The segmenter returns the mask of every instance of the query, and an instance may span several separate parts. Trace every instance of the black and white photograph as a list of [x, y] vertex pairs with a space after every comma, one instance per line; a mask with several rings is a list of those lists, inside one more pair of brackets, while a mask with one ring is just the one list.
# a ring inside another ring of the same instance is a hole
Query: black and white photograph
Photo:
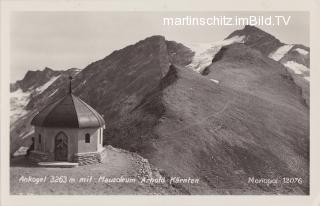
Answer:
[[[295, 12], [279, 14], [268, 13], [224, 12], [216, 13], [102, 12], [24, 12], [13, 14], [11, 31], [12, 59], [10, 93], [10, 193], [15, 194], [165, 194], [173, 195], [214, 194], [276, 194], [309, 195], [309, 67], [310, 51], [308, 44], [308, 13]], [[201, 22], [227, 23], [227, 18], [244, 18], [247, 16], [269, 19], [279, 16], [280, 26], [224, 25], [201, 28]]]
[[7, 119], [8, 131], [6, 150], [1, 150], [1, 157], [6, 153], [7, 168], [2, 165], [2, 174], [8, 174], [8, 195], [17, 197], [66, 196], [167, 196], [171, 197], [188, 196], [202, 197], [207, 196], [282, 196], [309, 197], [311, 193], [311, 149], [310, 127], [311, 85], [311, 57], [317, 58], [310, 48], [310, 11], [237, 11], [233, 9], [222, 11], [143, 11], [110, 11], [76, 10], [59, 10], [13, 11], [8, 14], [8, 50], [2, 50], [9, 55], [5, 79], [8, 91], [7, 101], [6, 118], [1, 118], [2, 124]]

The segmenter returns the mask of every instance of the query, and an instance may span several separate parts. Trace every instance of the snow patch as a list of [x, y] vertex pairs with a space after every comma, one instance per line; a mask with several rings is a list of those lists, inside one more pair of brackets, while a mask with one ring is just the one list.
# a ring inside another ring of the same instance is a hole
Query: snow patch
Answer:
[[277, 61], [278, 61], [283, 58], [284, 55], [289, 52], [289, 50], [295, 45], [286, 45], [279, 47], [277, 50], [269, 54], [269, 58], [271, 58]]
[[244, 43], [245, 41], [245, 36], [234, 36], [230, 38], [222, 41], [221, 42], [223, 46], [229, 45], [235, 43]]
[[192, 62], [186, 67], [195, 71], [200, 72], [204, 70], [205, 68], [211, 64], [214, 57], [220, 50], [223, 46], [229, 45], [235, 43], [243, 43], [245, 38], [245, 36], [235, 36], [233, 37], [225, 40], [212, 43], [198, 43], [184, 44], [188, 47], [193, 51], [195, 52], [195, 54], [192, 60]]
[[40, 94], [44, 91], [54, 82], [61, 76], [59, 75], [54, 77], [53, 77], [47, 82], [43, 85], [37, 88], [36, 91], [37, 92]]
[[81, 69], [76, 69], [74, 76], [75, 75], [76, 75], [81, 72]]
[[[13, 122], [17, 121], [20, 118], [28, 113], [28, 112], [25, 108], [29, 101], [30, 101], [30, 97], [31, 93], [35, 92], [39, 94], [43, 92], [45, 90], [54, 82], [61, 76], [59, 75], [54, 77], [53, 77], [47, 82], [43, 85], [35, 89], [35, 90], [32, 88], [25, 92], [23, 92], [21, 88], [20, 88], [15, 91], [10, 93], [10, 121]], [[51, 97], [56, 91], [56, 90], [50, 95]]]
[[19, 89], [15, 91], [10, 93], [10, 119], [13, 123], [14, 122], [21, 117], [28, 113], [26, 109], [25, 111], [25, 107], [28, 103], [30, 99], [30, 94], [32, 93], [28, 91], [24, 93], [20, 87]]
[[20, 134], [19, 137], [21, 137], [21, 139], [24, 139], [35, 132], [34, 129], [34, 128], [29, 131], [25, 133]]
[[303, 74], [304, 72], [308, 72], [309, 70], [310, 69], [305, 66], [296, 62], [292, 61], [287, 61], [289, 62], [284, 63], [284, 67], [285, 66], [290, 69], [296, 74]]
[[13, 153], [13, 155], [14, 157], [21, 156], [26, 154], [28, 149], [29, 149], [29, 147], [21, 146], [17, 151]]
[[306, 77], [302, 77], [309, 82], [310, 82], [310, 77], [308, 76], [304, 76]]
[[309, 52], [306, 50], [299, 48], [294, 49], [301, 54], [303, 55], [307, 55]]
[[219, 80], [211, 79], [210, 78], [211, 81], [217, 84], [219, 84]]
[[55, 89], [48, 97], [50, 97], [54, 95], [58, 90], [59, 89]]

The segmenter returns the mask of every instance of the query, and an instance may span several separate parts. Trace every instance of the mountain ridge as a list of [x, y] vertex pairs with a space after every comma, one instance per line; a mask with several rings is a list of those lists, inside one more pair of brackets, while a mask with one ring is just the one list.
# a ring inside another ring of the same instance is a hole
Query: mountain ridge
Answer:
[[299, 86], [301, 90], [301, 95], [308, 107], [310, 103], [310, 82], [310, 49], [304, 45], [298, 44], [286, 44], [282, 42], [272, 35], [254, 26], [247, 25], [242, 30], [237, 30], [229, 35], [226, 39], [231, 38], [235, 36], [242, 36], [245, 38], [243, 43], [251, 48], [255, 49], [259, 51], [264, 55], [274, 60], [279, 62], [286, 67], [295, 84]]
[[[182, 185], [182, 188], [190, 194], [309, 194], [309, 108], [303, 103], [298, 88], [290, 74], [280, 62], [268, 57], [269, 53], [261, 52], [258, 46], [252, 47], [251, 43], [235, 43], [222, 47], [212, 59], [212, 63], [200, 74], [186, 67], [192, 62], [195, 52], [180, 43], [165, 40], [164, 36], [153, 36], [114, 52], [102, 59], [92, 63], [75, 75], [72, 83], [73, 93], [78, 96], [103, 115], [106, 121], [106, 128], [104, 132], [104, 144], [135, 152], [145, 158], [165, 176], [198, 177], [202, 180], [199, 185]], [[66, 93], [68, 80], [64, 77], [56, 80], [39, 95], [31, 96], [26, 108], [29, 112], [11, 125], [11, 149], [12, 153], [22, 145], [29, 145], [28, 140], [32, 135], [29, 123], [32, 118], [43, 106], [60, 98]], [[291, 186], [283, 184], [260, 185], [248, 183], [248, 178], [253, 176], [259, 178], [276, 178], [284, 176], [297, 176], [303, 178], [303, 184]], [[258, 42], [267, 43], [269, 36]], [[254, 28], [248, 27], [247, 33]], [[258, 32], [254, 29], [254, 35]]]

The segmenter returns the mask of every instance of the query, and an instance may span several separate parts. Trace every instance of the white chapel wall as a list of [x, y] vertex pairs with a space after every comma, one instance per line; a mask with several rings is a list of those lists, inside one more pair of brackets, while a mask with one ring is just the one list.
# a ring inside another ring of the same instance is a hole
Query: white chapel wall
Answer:
[[[78, 153], [95, 152], [99, 149], [98, 148], [97, 143], [98, 145], [99, 128], [82, 128], [84, 129], [79, 129], [78, 134]], [[85, 136], [87, 133], [90, 134], [90, 143], [86, 143], [85, 140]]]
[[[35, 130], [35, 136], [36, 134], [35, 143], [35, 149], [39, 151], [44, 152], [50, 154], [54, 159], [55, 142], [55, 138], [58, 133], [63, 132], [67, 135], [68, 139], [68, 161], [72, 160], [73, 154], [77, 153], [78, 152], [77, 147], [77, 143], [78, 129], [74, 128], [62, 128], [36, 127]], [[41, 146], [39, 143], [39, 134], [41, 134]]]

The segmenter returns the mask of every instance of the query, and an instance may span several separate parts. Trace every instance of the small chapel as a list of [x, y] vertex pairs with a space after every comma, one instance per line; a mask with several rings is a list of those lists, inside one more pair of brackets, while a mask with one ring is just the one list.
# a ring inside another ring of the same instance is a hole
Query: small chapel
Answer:
[[101, 161], [101, 153], [104, 149], [103, 144], [103, 130], [105, 127], [105, 122], [102, 116], [90, 106], [78, 97], [75, 96], [72, 92], [71, 84], [72, 78], [69, 76], [69, 92], [63, 97], [52, 104], [46, 106], [32, 119], [31, 123], [35, 128], [34, 145], [34, 149], [30, 154], [31, 159], [37, 162], [66, 162], [77, 163], [81, 165], [96, 163]]

